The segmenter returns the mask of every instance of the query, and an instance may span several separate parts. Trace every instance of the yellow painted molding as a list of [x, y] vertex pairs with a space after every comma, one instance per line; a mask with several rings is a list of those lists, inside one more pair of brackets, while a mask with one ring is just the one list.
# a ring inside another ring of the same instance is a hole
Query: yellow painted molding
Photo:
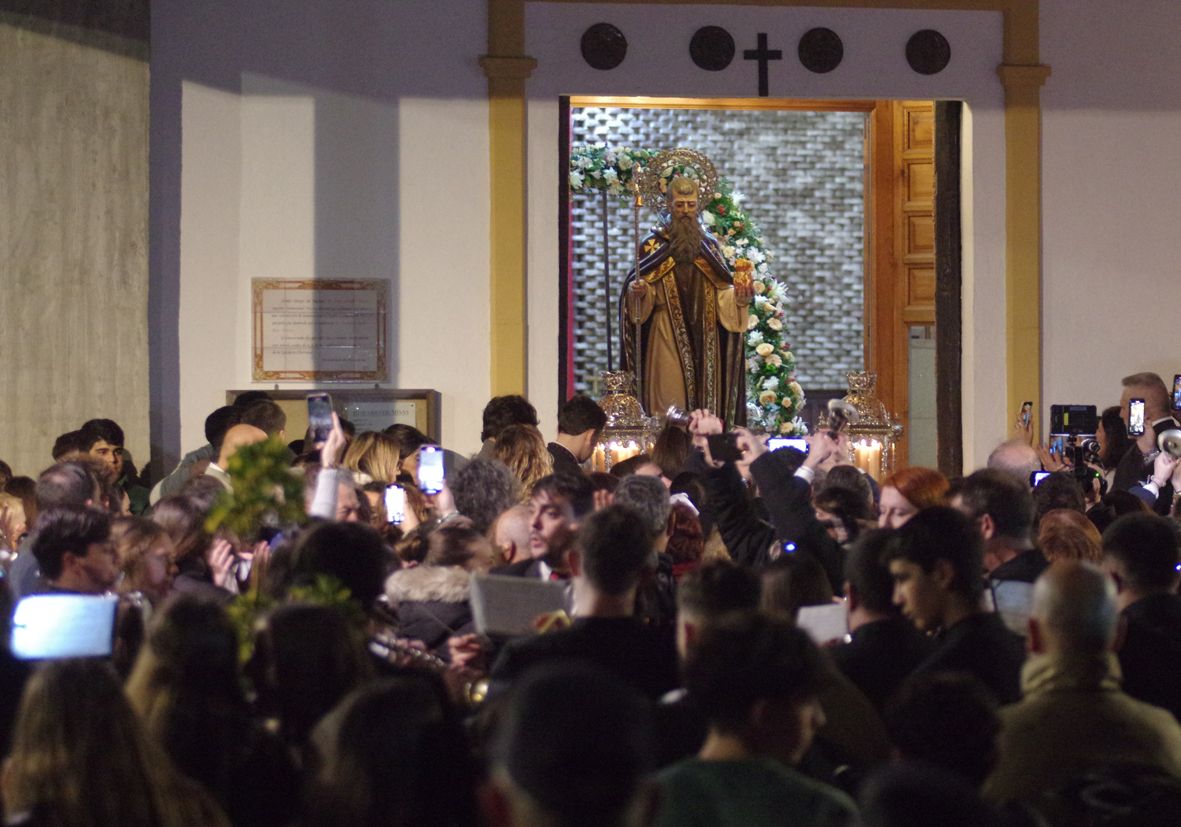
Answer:
[[997, 67], [997, 73], [1005, 89], [1014, 89], [1026, 87], [1039, 88], [1044, 85], [1051, 74], [1051, 67], [1044, 65], [1017, 65], [1003, 64]]
[[516, 79], [525, 80], [530, 77], [537, 64], [535, 59], [527, 57], [509, 57], [485, 55], [480, 57], [479, 62], [484, 71], [487, 78], [511, 80]]

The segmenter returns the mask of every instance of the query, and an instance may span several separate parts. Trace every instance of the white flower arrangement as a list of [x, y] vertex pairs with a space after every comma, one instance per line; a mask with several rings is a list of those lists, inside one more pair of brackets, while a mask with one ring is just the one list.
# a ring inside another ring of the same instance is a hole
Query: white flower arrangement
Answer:
[[[774, 278], [768, 265], [774, 256], [764, 248], [760, 231], [740, 205], [746, 198], [723, 178], [712, 198], [701, 210], [702, 219], [719, 241], [723, 257], [733, 272], [738, 259], [746, 259], [752, 266], [755, 301], [749, 306], [745, 353], [747, 368], [747, 425], [783, 435], [804, 435], [808, 428], [799, 417], [804, 401], [804, 391], [794, 377], [795, 359], [786, 335], [783, 306], [787, 293], [784, 285]], [[571, 150], [569, 181], [571, 191], [604, 190], [621, 197], [630, 197], [628, 190], [636, 166], [644, 166], [656, 152], [642, 149], [581, 145]], [[676, 173], [697, 177], [694, 169], [667, 170], [667, 176]]]

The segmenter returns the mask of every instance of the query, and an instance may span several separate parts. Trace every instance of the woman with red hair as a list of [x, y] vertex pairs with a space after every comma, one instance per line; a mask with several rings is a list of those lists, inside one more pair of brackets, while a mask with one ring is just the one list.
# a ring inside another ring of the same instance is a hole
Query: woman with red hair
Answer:
[[937, 505], [946, 505], [946, 495], [950, 484], [945, 476], [937, 470], [923, 467], [910, 467], [901, 470], [886, 478], [881, 485], [879, 527], [897, 529], [903, 525], [920, 510]]

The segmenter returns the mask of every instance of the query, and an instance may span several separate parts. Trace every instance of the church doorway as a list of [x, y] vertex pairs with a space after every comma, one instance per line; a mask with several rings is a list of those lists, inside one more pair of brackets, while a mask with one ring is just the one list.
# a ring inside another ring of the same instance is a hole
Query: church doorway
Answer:
[[[770, 271], [787, 289], [784, 305], [786, 335], [796, 358], [796, 376], [808, 398], [801, 416], [810, 427], [828, 399], [846, 394], [846, 372], [868, 370], [878, 374], [878, 395], [905, 429], [897, 465], [953, 466], [959, 456], [958, 337], [958, 264], [944, 266], [937, 281], [935, 203], [937, 107], [932, 101], [851, 101], [576, 97], [561, 100], [561, 161], [575, 176], [560, 175], [561, 333], [559, 389], [562, 399], [577, 390], [599, 396], [598, 373], [619, 366], [617, 300], [626, 272], [634, 264], [634, 214], [628, 198], [587, 186], [569, 160], [588, 145], [657, 150], [685, 146], [707, 154], [738, 196], [735, 200], [761, 231]], [[940, 180], [958, 179], [958, 155], [942, 160]], [[640, 237], [651, 228], [653, 212], [641, 212]], [[937, 327], [937, 282], [943, 295]], [[954, 336], [943, 337], [945, 325], [955, 325]]]

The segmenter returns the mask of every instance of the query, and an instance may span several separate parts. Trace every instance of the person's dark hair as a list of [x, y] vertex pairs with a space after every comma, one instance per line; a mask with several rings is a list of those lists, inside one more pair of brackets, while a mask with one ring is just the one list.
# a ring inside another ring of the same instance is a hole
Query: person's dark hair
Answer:
[[657, 437], [652, 449], [651, 456], [653, 462], [660, 467], [663, 475], [671, 480], [676, 477], [682, 472], [692, 453], [692, 443], [688, 432], [681, 428], [667, 423]]
[[207, 514], [212, 508], [215, 503], [225, 492], [224, 486], [215, 478], [208, 475], [202, 474], [191, 478], [183, 483], [177, 494], [188, 497], [203, 514]]
[[869, 476], [852, 465], [840, 464], [830, 469], [825, 476], [823, 485], [819, 488], [823, 491], [833, 488], [849, 490], [860, 496], [866, 504], [867, 510], [874, 499], [873, 490]]
[[247, 667], [258, 694], [258, 705], [262, 714], [276, 714], [280, 721], [280, 733], [289, 743], [297, 745], [304, 743], [313, 726], [348, 693], [373, 676], [373, 665], [365, 649], [361, 632], [337, 608], [306, 603], [286, 603], [273, 610], [256, 636], [253, 656]]
[[478, 822], [474, 797], [475, 778], [461, 725], [446, 700], [444, 693], [427, 675], [412, 674], [371, 683], [352, 691], [316, 726], [311, 735], [313, 771], [309, 778], [303, 827], [336, 827], [341, 824], [362, 827], [410, 827], [414, 825], [438, 825], [442, 827], [465, 827]]
[[89, 446], [82, 446], [83, 435], [80, 429], [61, 434], [57, 437], [52, 448], [52, 458], [56, 461], [69, 454], [79, 452], [84, 452]]
[[554, 817], [553, 824], [563, 827], [613, 827], [622, 823], [623, 816], [634, 801], [654, 760], [654, 739], [651, 707], [638, 693], [619, 678], [589, 663], [558, 662], [543, 664], [527, 673], [508, 696], [506, 713], [497, 730], [493, 750], [493, 763], [527, 796]]
[[592, 514], [583, 522], [578, 535], [577, 546], [581, 553], [583, 573], [589, 582], [599, 591], [608, 595], [619, 596], [636, 587], [651, 555], [651, 536], [643, 520], [633, 509], [619, 505], [613, 505]]
[[914, 676], [905, 682], [887, 707], [885, 719], [891, 740], [904, 759], [919, 761], [953, 772], [978, 789], [994, 768], [998, 759], [997, 740], [1001, 727], [997, 703], [993, 695], [978, 679], [967, 673], [936, 673]]
[[582, 475], [577, 476], [559, 473], [540, 478], [534, 485], [530, 493], [531, 498], [542, 495], [565, 500], [571, 507], [575, 519], [580, 519], [590, 513], [594, 506], [594, 489], [589, 479]]
[[[978, 600], [983, 591], [983, 543], [979, 533], [969, 519], [956, 509], [944, 506], [933, 506], [919, 512], [897, 531], [897, 542], [891, 544], [886, 555], [887, 561], [904, 560], [914, 564], [927, 573], [933, 571], [938, 560], [946, 560], [952, 567], [953, 577], [949, 586], [950, 590], [972, 601]], [[1007, 479], [1016, 480], [996, 472]]]
[[206, 418], [204, 424], [204, 432], [207, 442], [213, 447], [215, 454], [219, 452], [226, 432], [233, 423], [237, 410], [232, 406], [222, 406], [210, 413]]
[[727, 560], [723, 559], [704, 564], [695, 571], [688, 574], [679, 583], [676, 597], [678, 608], [703, 619], [712, 619], [730, 612], [758, 609], [761, 585], [758, 575], [748, 568], [738, 566]]
[[68, 552], [80, 556], [86, 556], [89, 544], [106, 542], [110, 536], [110, 519], [108, 514], [95, 508], [71, 506], [64, 506], [43, 511], [39, 516], [32, 537], [30, 548], [39, 565], [42, 574], [49, 580], [54, 580], [61, 576], [63, 569], [63, 557]]
[[592, 472], [588, 475], [594, 491], [604, 490], [612, 494], [617, 488], [621, 479], [606, 472]]
[[828, 605], [833, 602], [834, 593], [824, 568], [816, 558], [808, 554], [784, 554], [762, 570], [762, 586], [761, 605], [764, 611], [794, 621], [801, 607]]
[[152, 618], [147, 637], [126, 684], [127, 696], [150, 737], [163, 747], [179, 770], [203, 785], [215, 797], [236, 824], [287, 825], [294, 814], [296, 775], [281, 743], [263, 737], [251, 722], [239, 675], [239, 643], [235, 627], [219, 603], [180, 593], [170, 598]]
[[[860, 824], [867, 827], [1000, 827], [1011, 822], [1001, 819], [981, 798], [977, 791], [960, 777], [930, 765], [905, 762], [885, 766], [872, 774], [863, 785], [859, 796]], [[1054, 823], [1080, 827], [1079, 821]], [[1013, 823], [1025, 824], [1024, 818], [1014, 818]]]
[[27, 476], [12, 476], [4, 486], [4, 492], [20, 499], [24, 508], [27, 525], [32, 525], [35, 521], [38, 511], [36, 492], [37, 482], [32, 478]]
[[845, 565], [845, 577], [851, 592], [855, 592], [857, 601], [869, 611], [894, 615], [899, 614], [899, 609], [893, 602], [893, 579], [890, 573], [887, 558], [887, 553], [895, 535], [892, 530], [874, 529], [863, 533], [850, 549]]
[[861, 532], [862, 526], [872, 519], [868, 495], [842, 487], [828, 485], [813, 497], [813, 506], [834, 515], [843, 525], [849, 541], [855, 540]]
[[0, 491], [6, 491], [9, 482], [12, 480], [13, 476], [12, 467], [6, 462], [0, 459]]
[[101, 495], [102, 483], [87, 463], [76, 460], [67, 460], [51, 466], [40, 474], [36, 483], [35, 496], [39, 511], [44, 511], [54, 508], [69, 506], [81, 507], [92, 501], [96, 502]]
[[525, 397], [518, 395], [505, 395], [492, 398], [485, 407], [482, 414], [482, 422], [481, 441], [496, 437], [503, 429], [511, 425], [525, 425], [538, 426], [539, 422], [535, 408]]
[[395, 555], [402, 564], [418, 564], [424, 562], [429, 551], [429, 536], [439, 525], [437, 520], [431, 520], [422, 523], [407, 533], [395, 543], [394, 548]]
[[1085, 514], [1086, 506], [1083, 490], [1072, 473], [1065, 471], [1058, 471], [1043, 479], [1041, 483], [1031, 491], [1035, 509], [1034, 529], [1038, 526], [1043, 515], [1052, 510], [1059, 509], [1068, 509]]
[[1019, 540], [1029, 540], [1034, 522], [1034, 503], [1027, 483], [1023, 483], [1004, 471], [986, 468], [977, 471], [966, 477], [958, 492], [961, 502], [975, 519], [987, 514], [991, 517], [997, 536]]
[[639, 467], [648, 463], [653, 462], [649, 454], [640, 454], [612, 465], [609, 472], [614, 476], [622, 479], [635, 473]]
[[401, 423], [396, 423], [384, 429], [383, 433], [397, 441], [400, 459], [404, 460], [424, 445], [433, 444], [433, 440], [427, 435], [412, 426]]
[[125, 443], [125, 435], [123, 429], [112, 419], [91, 419], [84, 423], [80, 429], [82, 450], [87, 450], [99, 440], [103, 440], [113, 447], [121, 448]]
[[668, 491], [659, 478], [639, 475], [632, 475], [621, 480], [614, 493], [612, 503], [629, 507], [639, 515], [653, 538], [663, 534], [667, 529], [670, 506]]
[[182, 569], [190, 562], [201, 564], [212, 539], [205, 527], [205, 520], [208, 509], [196, 498], [185, 495], [175, 495], [158, 501], [151, 511], [150, 519], [165, 529], [173, 543], [175, 548], [175, 560]]
[[465, 566], [470, 562], [480, 544], [487, 542], [483, 532], [468, 527], [445, 525], [432, 532], [428, 540], [428, 551], [425, 561], [426, 565], [439, 566]]
[[704, 625], [684, 664], [684, 684], [691, 698], [711, 725], [724, 732], [740, 732], [746, 724], [752, 707], [761, 700], [780, 699], [804, 700], [815, 697], [820, 689], [824, 667], [820, 651], [805, 632], [795, 627], [789, 620], [774, 618], [758, 612], [743, 612], [729, 615]]
[[558, 429], [559, 433], [576, 436], [590, 429], [597, 435], [605, 427], [607, 420], [607, 415], [599, 405], [591, 398], [582, 394], [577, 394], [562, 404], [558, 412]]
[[231, 406], [237, 411], [243, 410], [255, 403], [259, 401], [270, 401], [272, 398], [268, 392], [260, 390], [249, 390], [236, 395]]
[[693, 472], [684, 471], [673, 478], [669, 487], [670, 494], [685, 493], [698, 511], [698, 516], [701, 522], [703, 537], [708, 538], [714, 529], [714, 517], [712, 511], [709, 507], [709, 499], [707, 490], [701, 476]]
[[1127, 585], [1138, 592], [1147, 593], [1171, 591], [1177, 582], [1180, 561], [1177, 528], [1169, 519], [1153, 514], [1130, 514], [1118, 518], [1102, 534], [1102, 547], [1104, 556], [1114, 559], [1120, 566]]
[[264, 399], [255, 402], [243, 408], [240, 408], [236, 417], [235, 424], [244, 424], [256, 427], [266, 432], [268, 436], [275, 436], [285, 429], [287, 417], [282, 408], [275, 401]]
[[1111, 470], [1117, 467], [1124, 456], [1134, 443], [1128, 435], [1126, 425], [1123, 420], [1121, 407], [1117, 405], [1106, 408], [1100, 416], [1100, 422], [1106, 437], [1106, 443], [1104, 451], [1100, 455], [1100, 462], [1104, 470]]
[[310, 585], [320, 574], [335, 577], [364, 609], [368, 609], [382, 592], [387, 567], [385, 546], [376, 531], [364, 523], [327, 521], [316, 525], [301, 535], [293, 550], [290, 565], [291, 585]]
[[448, 484], [454, 499], [456, 509], [471, 520], [474, 528], [481, 532], [487, 531], [497, 517], [520, 500], [517, 480], [503, 463], [497, 460], [474, 458], [450, 478]]

